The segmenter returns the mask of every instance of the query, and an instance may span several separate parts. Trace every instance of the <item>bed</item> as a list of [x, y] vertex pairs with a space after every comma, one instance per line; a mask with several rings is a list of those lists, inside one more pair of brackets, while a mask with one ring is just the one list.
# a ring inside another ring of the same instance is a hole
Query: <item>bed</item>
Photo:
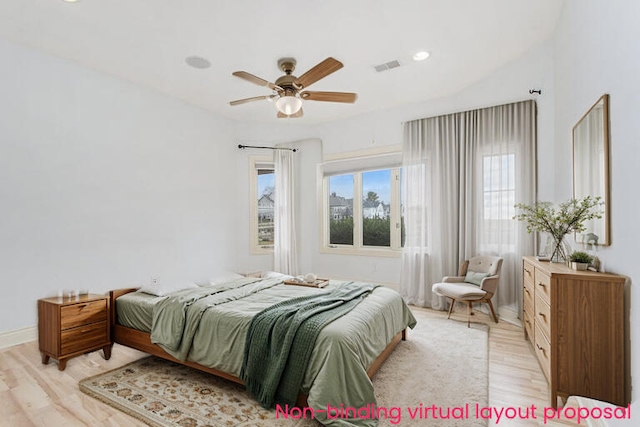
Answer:
[[[243, 384], [241, 373], [247, 332], [253, 318], [267, 308], [289, 299], [309, 296], [353, 285], [348, 282], [332, 281], [323, 289], [285, 284], [282, 277], [263, 278], [243, 278], [230, 279], [208, 286], [184, 290], [161, 296], [152, 295], [134, 288], [110, 291], [112, 317], [112, 341]], [[359, 408], [376, 402], [371, 378], [401, 340], [406, 338], [406, 328], [415, 326], [415, 318], [399, 294], [388, 288], [380, 286], [374, 288], [350, 311], [322, 328], [318, 335], [305, 370], [296, 406], [316, 408], [315, 419], [326, 425], [378, 425], [373, 420], [359, 420], [327, 419], [325, 411], [329, 404], [333, 407], [347, 406]], [[168, 300], [188, 300], [193, 302], [184, 310], [184, 317], [178, 321], [172, 320], [166, 315]], [[182, 330], [182, 335], [177, 337], [176, 330]]]

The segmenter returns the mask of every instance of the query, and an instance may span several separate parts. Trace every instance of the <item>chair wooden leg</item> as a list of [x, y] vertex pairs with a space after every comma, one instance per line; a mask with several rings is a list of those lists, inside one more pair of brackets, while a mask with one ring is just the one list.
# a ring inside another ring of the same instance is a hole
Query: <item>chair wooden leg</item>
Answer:
[[494, 308], [490, 299], [488, 300], [487, 301], [490, 308], [491, 313], [496, 324], [497, 322], [498, 324], [498, 318], [497, 320], [496, 314], [494, 310]]
[[472, 313], [472, 303], [471, 301], [467, 301], [468, 307], [468, 329], [470, 326], [470, 320]]
[[450, 307], [448, 313], [448, 319], [450, 319], [450, 316], [453, 310], [453, 308], [455, 304], [455, 299], [451, 299]]

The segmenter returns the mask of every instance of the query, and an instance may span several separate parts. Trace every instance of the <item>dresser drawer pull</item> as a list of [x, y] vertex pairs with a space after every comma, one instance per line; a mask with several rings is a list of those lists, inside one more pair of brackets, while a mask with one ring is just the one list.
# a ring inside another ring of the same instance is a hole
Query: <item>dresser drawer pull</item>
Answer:
[[544, 313], [540, 312], [538, 312], [538, 315], [541, 317], [546, 319], [546, 315]]
[[525, 268], [524, 267], [524, 271], [529, 275], [531, 275], [531, 271]]
[[545, 349], [538, 344], [536, 344], [536, 346], [543, 354], [544, 355], [546, 356], [546, 352]]
[[530, 295], [530, 291], [526, 288], [525, 287], [525, 292], [529, 295]]
[[540, 282], [539, 281], [538, 286], [545, 287], [546, 287], [546, 284], [542, 282]]

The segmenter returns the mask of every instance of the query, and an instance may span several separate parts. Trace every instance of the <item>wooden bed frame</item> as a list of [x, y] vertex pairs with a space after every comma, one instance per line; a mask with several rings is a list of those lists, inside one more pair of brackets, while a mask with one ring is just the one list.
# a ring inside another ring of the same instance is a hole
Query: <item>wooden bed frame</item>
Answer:
[[[186, 360], [182, 361], [172, 356], [157, 345], [152, 343], [150, 337], [150, 333], [123, 326], [117, 323], [117, 316], [115, 300], [121, 296], [138, 290], [138, 288], [128, 288], [124, 289], [113, 290], [109, 292], [110, 302], [111, 336], [111, 342], [116, 343], [169, 360], [173, 362], [191, 367], [214, 375], [239, 384], [244, 385], [243, 381], [237, 377], [224, 372], [201, 365], [197, 363]], [[366, 372], [371, 380], [375, 374], [379, 369], [401, 340], [406, 340], [406, 328], [395, 335], [391, 341], [386, 347], [369, 366]], [[296, 406], [301, 407], [307, 407], [307, 395], [301, 394], [297, 398]]]

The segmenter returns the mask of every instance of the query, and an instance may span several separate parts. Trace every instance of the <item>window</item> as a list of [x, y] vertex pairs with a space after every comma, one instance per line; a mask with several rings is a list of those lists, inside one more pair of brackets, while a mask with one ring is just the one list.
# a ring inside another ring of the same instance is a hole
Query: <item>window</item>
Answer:
[[486, 155], [482, 157], [483, 214], [483, 220], [483, 241], [490, 245], [499, 241], [505, 241], [504, 231], [508, 234], [507, 241], [512, 241], [515, 236], [515, 229], [513, 219], [515, 212], [515, 153], [495, 155]]
[[251, 158], [251, 165], [251, 252], [257, 254], [273, 252], [274, 238], [274, 211], [275, 189], [275, 180], [274, 165], [272, 159], [262, 158]]
[[483, 199], [484, 205], [483, 216], [485, 220], [511, 220], [515, 214], [515, 154], [506, 154], [504, 155], [489, 155], [483, 157]]
[[402, 239], [402, 230], [400, 184], [400, 167], [335, 174], [324, 177], [324, 207], [324, 228], [323, 251], [344, 253], [378, 255], [398, 255], [400, 250]]
[[362, 172], [362, 215], [363, 225], [362, 232], [363, 246], [370, 246], [391, 247], [390, 237], [391, 235], [390, 218], [390, 207], [391, 169]]
[[346, 175], [337, 175], [329, 178], [329, 201], [328, 205], [329, 211], [329, 243], [332, 245], [353, 245], [354, 229], [353, 214], [354, 174], [348, 174]]

